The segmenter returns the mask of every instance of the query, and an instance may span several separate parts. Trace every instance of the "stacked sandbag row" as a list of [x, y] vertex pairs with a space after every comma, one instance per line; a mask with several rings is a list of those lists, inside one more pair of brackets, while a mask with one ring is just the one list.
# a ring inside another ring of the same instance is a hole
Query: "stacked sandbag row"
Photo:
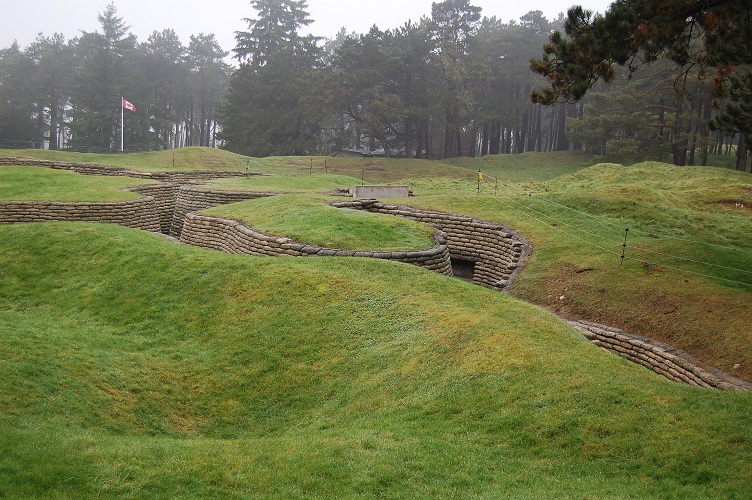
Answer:
[[648, 338], [628, 333], [619, 329], [584, 321], [571, 322], [571, 324], [594, 344], [629, 360], [642, 365], [655, 372], [671, 380], [694, 386], [735, 390], [752, 390], [752, 384], [733, 377], [715, 368], [703, 367], [700, 362], [687, 353], [670, 345]]
[[402, 217], [428, 224], [441, 230], [447, 234], [448, 247], [452, 258], [475, 263], [473, 282], [496, 289], [504, 290], [508, 288], [523, 266], [531, 251], [531, 245], [509, 228], [498, 224], [483, 221], [465, 216], [433, 211], [420, 210], [409, 207], [384, 203], [376, 200], [350, 200], [335, 202], [331, 205], [340, 208], [356, 209]]
[[153, 197], [145, 197], [140, 199], [117, 202], [64, 202], [42, 201], [0, 201], [0, 223], [23, 223], [53, 221], [78, 221], [112, 223], [143, 230], [155, 232], [161, 231]]
[[178, 187], [174, 207], [173, 218], [169, 234], [177, 238], [181, 236], [183, 228], [184, 220], [189, 213], [202, 210], [216, 206], [264, 197], [272, 196], [271, 194], [236, 191], [211, 190], [185, 185]]
[[169, 235], [173, 221], [175, 208], [176, 198], [178, 190], [178, 186], [168, 183], [161, 184], [152, 184], [125, 189], [128, 191], [136, 192], [145, 196], [154, 198], [154, 206], [159, 222], [160, 229], [159, 232]]
[[414, 251], [396, 251], [386, 252], [335, 249], [315, 246], [293, 241], [288, 238], [268, 235], [255, 230], [239, 222], [195, 213], [188, 213], [185, 218], [180, 239], [182, 243], [219, 250], [227, 253], [266, 256], [295, 256], [299, 257], [310, 256], [362, 257], [392, 260], [413, 264], [447, 275], [451, 276], [451, 264], [445, 234], [439, 230], [435, 234], [436, 246], [429, 249]]

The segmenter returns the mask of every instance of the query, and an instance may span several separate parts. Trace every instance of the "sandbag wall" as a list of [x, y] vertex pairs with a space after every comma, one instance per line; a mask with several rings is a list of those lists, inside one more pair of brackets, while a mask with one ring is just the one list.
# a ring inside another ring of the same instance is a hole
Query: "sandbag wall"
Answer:
[[0, 223], [24, 223], [50, 221], [79, 221], [112, 223], [143, 230], [156, 232], [160, 231], [160, 225], [155, 206], [155, 199], [148, 196], [140, 199], [117, 202], [63, 202], [41, 201], [0, 201]]
[[186, 185], [177, 188], [173, 217], [169, 234], [172, 236], [179, 238], [182, 233], [184, 221], [189, 213], [195, 212], [216, 206], [233, 203], [262, 197], [273, 196], [270, 194], [233, 191], [210, 190]]
[[619, 329], [584, 321], [570, 322], [570, 324], [594, 344], [629, 360], [642, 365], [655, 372], [673, 381], [700, 387], [736, 390], [752, 390], [752, 384], [736, 378], [716, 369], [703, 367], [697, 360], [687, 353], [670, 345], [648, 338], [628, 333]]
[[219, 250], [227, 253], [266, 256], [295, 256], [300, 257], [313, 256], [361, 257], [391, 260], [413, 264], [448, 276], [452, 274], [450, 258], [445, 233], [437, 230], [435, 236], [436, 246], [427, 250], [411, 251], [377, 252], [334, 249], [314, 246], [296, 242], [287, 238], [268, 235], [257, 231], [239, 222], [195, 213], [191, 212], [185, 216], [180, 239], [182, 243]]
[[479, 220], [464, 216], [439, 212], [420, 210], [409, 207], [389, 204], [373, 200], [334, 201], [332, 205], [339, 208], [357, 209], [403, 217], [428, 224], [446, 233], [449, 251], [452, 258], [474, 263], [473, 282], [495, 289], [504, 290], [510, 285], [523, 266], [532, 249], [530, 243], [505, 226]]
[[178, 186], [168, 183], [163, 184], [147, 185], [125, 189], [134, 192], [150, 197], [154, 199], [154, 209], [159, 222], [159, 232], [169, 235], [173, 221], [175, 204], [178, 190]]

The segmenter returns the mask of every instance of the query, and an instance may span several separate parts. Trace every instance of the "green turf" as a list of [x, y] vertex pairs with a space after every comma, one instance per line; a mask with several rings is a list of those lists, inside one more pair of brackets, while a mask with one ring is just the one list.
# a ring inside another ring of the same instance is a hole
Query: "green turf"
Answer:
[[346, 176], [334, 174], [318, 173], [314, 174], [282, 175], [248, 176], [250, 177], [217, 179], [206, 183], [206, 187], [211, 189], [281, 193], [308, 193], [312, 192], [333, 193], [341, 189], [347, 189], [361, 184], [361, 180]]
[[61, 201], [65, 202], [82, 201], [94, 201], [99, 202], [122, 201], [141, 198], [140, 194], [123, 190], [123, 188], [153, 183], [152, 181], [120, 177], [102, 177], [81, 175], [68, 171], [50, 169], [38, 167], [21, 167], [1, 166], [0, 171], [0, 200], [11, 201], [25, 200], [30, 201]]
[[[410, 201], [418, 207], [465, 214], [511, 226], [533, 242], [536, 251], [512, 292], [517, 296], [549, 308], [568, 318], [596, 321], [671, 343], [714, 365], [746, 379], [752, 379], [752, 333], [749, 328], [752, 318], [748, 305], [752, 291], [752, 178], [748, 174], [712, 167], [678, 167], [648, 162], [627, 167], [605, 163], [545, 182], [509, 184], [498, 190], [485, 179], [479, 194], [474, 183], [459, 184], [451, 195], [436, 189], [431, 183], [412, 185], [415, 192], [430, 191]], [[620, 259], [626, 228], [630, 228], [623, 265]]]
[[282, 259], [236, 256], [171, 244], [155, 236], [115, 226], [57, 223], [0, 227], [2, 269], [0, 325], [4, 333], [0, 345], [0, 493], [9, 497], [244, 497], [249, 496], [298, 497], [490, 497], [709, 498], [744, 496], [752, 478], [748, 464], [752, 459], [752, 395], [681, 387], [590, 345], [549, 313], [506, 296], [406, 265], [358, 259]]
[[[517, 299], [403, 264], [363, 259], [241, 257], [169, 243], [156, 236], [121, 227], [83, 223], [48, 223], [0, 226], [0, 498], [230, 497], [653, 498], [744, 498], [752, 485], [752, 394], [682, 387], [592, 346], [551, 313]], [[512, 226], [534, 244], [534, 253], [511, 293], [567, 317], [590, 319], [668, 341], [735, 375], [752, 378], [751, 298], [752, 240], [752, 176], [727, 169], [671, 166], [657, 163], [592, 165], [593, 159], [563, 153], [427, 162], [419, 160], [333, 159], [282, 158], [247, 160], [277, 176], [221, 182], [222, 188], [298, 193], [222, 207], [236, 215], [247, 208], [249, 218], [264, 212], [269, 224], [289, 215], [281, 230], [320, 228], [331, 235], [340, 223], [347, 233], [359, 225], [368, 238], [379, 218], [333, 222], [344, 213], [321, 204], [332, 190], [363, 178], [365, 182], [407, 182], [417, 195], [405, 204], [467, 215]], [[221, 162], [225, 154], [194, 148], [176, 151], [195, 168]], [[20, 193], [48, 192], [25, 178]], [[620, 258], [625, 227], [631, 228], [623, 265]], [[71, 175], [73, 191], [88, 177]], [[485, 176], [478, 190], [477, 169]], [[101, 191], [118, 191], [109, 183]]]
[[326, 203], [336, 199], [319, 195], [280, 195], [210, 208], [203, 213], [240, 221], [264, 233], [288, 237], [296, 241], [312, 245], [338, 249], [374, 251], [407, 250], [417, 250], [431, 248], [436, 245], [434, 237], [435, 228], [417, 222], [382, 214], [376, 214], [360, 211], [334, 208]]

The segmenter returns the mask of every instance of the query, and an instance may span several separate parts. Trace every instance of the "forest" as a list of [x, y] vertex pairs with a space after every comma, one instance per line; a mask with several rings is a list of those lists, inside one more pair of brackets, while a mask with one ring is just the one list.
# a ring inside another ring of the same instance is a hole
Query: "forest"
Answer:
[[0, 51], [0, 147], [28, 147], [98, 152], [117, 151], [120, 145], [121, 97], [136, 105], [137, 111], [124, 114], [125, 151], [147, 151], [193, 146], [212, 146], [255, 157], [293, 155], [359, 154], [437, 159], [494, 154], [578, 150], [626, 161], [657, 159], [680, 165], [706, 165], [709, 155], [735, 155], [737, 169], [747, 169], [747, 139], [751, 131], [749, 51], [728, 49], [750, 30], [750, 1], [689, 2], [699, 7], [690, 12], [660, 12], [657, 0], [617, 1], [604, 17], [575, 7], [554, 21], [534, 10], [512, 22], [486, 16], [468, 0], [437, 1], [421, 19], [384, 32], [375, 25], [363, 35], [343, 29], [331, 40], [302, 33], [311, 22], [305, 0], [252, 0], [246, 30], [235, 34], [236, 46], [228, 51], [218, 45], [214, 34], [192, 35], [186, 47], [171, 28], [153, 32], [145, 42], [137, 40], [112, 3], [98, 17], [101, 29], [67, 40], [60, 34], [40, 35], [27, 48], [15, 44]]

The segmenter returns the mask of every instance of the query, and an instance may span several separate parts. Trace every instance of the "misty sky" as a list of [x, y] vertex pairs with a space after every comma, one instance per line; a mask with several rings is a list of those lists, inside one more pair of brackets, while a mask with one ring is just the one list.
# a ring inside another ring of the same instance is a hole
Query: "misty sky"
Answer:
[[[234, 32], [248, 27], [241, 19], [256, 16], [248, 0], [187, 0], [175, 1], [153, 0], [115, 0], [115, 5], [119, 15], [141, 42], [145, 42], [152, 32], [172, 27], [186, 46], [190, 35], [214, 33], [222, 48], [229, 52], [235, 45]], [[23, 49], [33, 42], [39, 32], [49, 36], [57, 32], [69, 39], [79, 35], [80, 30], [92, 32], [99, 31], [98, 14], [104, 11], [110, 0], [4, 0], [0, 19], [0, 48], [8, 48], [16, 39]], [[373, 0], [368, 2], [356, 0], [308, 0], [308, 11], [315, 22], [308, 27], [308, 31], [318, 36], [332, 38], [344, 25], [349, 32], [364, 33], [374, 24], [383, 30], [395, 28], [410, 20], [417, 21], [423, 16], [430, 16], [433, 0]], [[503, 21], [515, 20], [531, 10], [541, 10], [548, 19], [555, 19], [560, 12], [564, 12], [576, 2], [593, 11], [604, 12], [613, 0], [537, 0], [524, 1], [475, 0], [470, 4], [482, 7], [484, 16], [495, 16]]]

